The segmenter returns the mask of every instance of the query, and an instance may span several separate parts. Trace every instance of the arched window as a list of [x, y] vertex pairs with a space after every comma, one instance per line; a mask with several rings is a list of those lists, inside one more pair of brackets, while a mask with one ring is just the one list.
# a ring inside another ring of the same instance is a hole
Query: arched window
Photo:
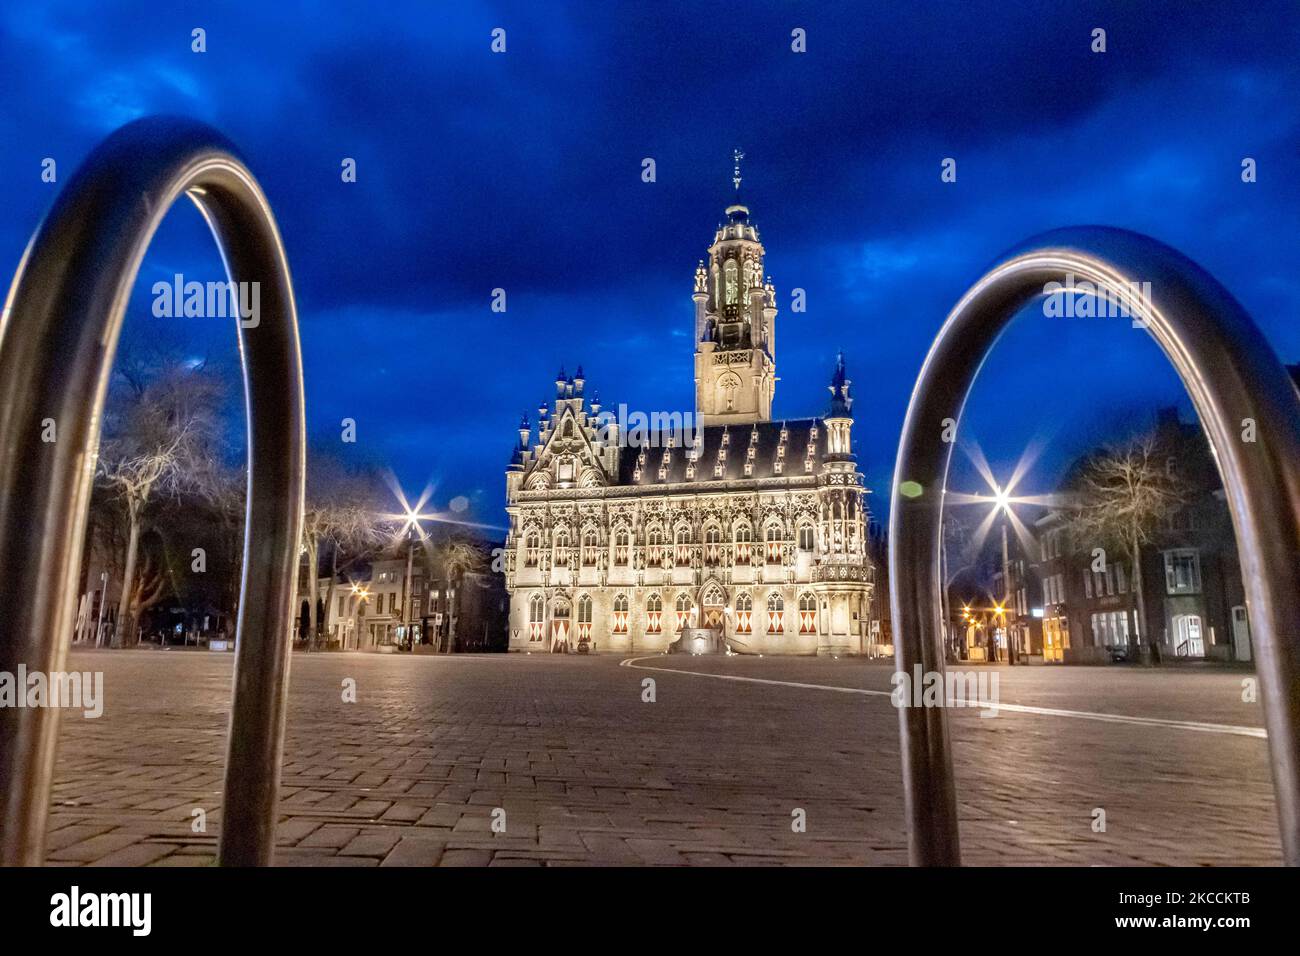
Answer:
[[615, 596], [613, 604], [613, 634], [628, 634], [628, 613], [629, 603], [626, 595], [621, 593]]
[[734, 305], [738, 303], [740, 294], [737, 262], [733, 259], [727, 259], [724, 266], [725, 305]]
[[589, 528], [583, 533], [582, 554], [582, 565], [588, 567], [593, 567], [597, 565], [598, 561], [598, 537], [595, 528]]
[[742, 634], [752, 634], [752, 599], [749, 594], [743, 592], [737, 595], [735, 603], [737, 620], [736, 632]]
[[800, 551], [806, 552], [810, 552], [814, 550], [814, 530], [811, 524], [806, 523], [799, 526], [798, 537], [798, 546]]
[[663, 605], [662, 600], [658, 594], [650, 594], [646, 601], [647, 624], [646, 633], [651, 634], [661, 634], [662, 627], [661, 622]]
[[784, 630], [784, 602], [782, 596], [777, 593], [770, 594], [767, 601], [768, 623], [768, 634], [782, 634]]
[[529, 642], [540, 642], [542, 638], [544, 615], [544, 601], [541, 595], [535, 594], [529, 601]]
[[[736, 407], [736, 401], [737, 395], [741, 388], [741, 380], [737, 375], [731, 372], [727, 372], [718, 379], [716, 384], [719, 408], [724, 411], [734, 411]], [[719, 462], [725, 461], [726, 457], [725, 448], [720, 448], [718, 458]]]
[[591, 598], [584, 594], [578, 599], [577, 612], [578, 640], [590, 640], [591, 633], [593, 608]]
[[685, 627], [691, 626], [692, 607], [692, 603], [688, 594], [682, 593], [676, 600], [675, 611], [676, 609], [676, 623], [678, 632]]
[[773, 522], [765, 528], [765, 556], [767, 564], [780, 564], [782, 560], [782, 534], [780, 526]]
[[816, 613], [817, 609], [815, 597], [810, 593], [806, 593], [800, 596], [798, 604], [799, 612], [799, 634], [816, 634]]
[[621, 527], [616, 530], [614, 538], [615, 543], [614, 552], [614, 565], [618, 567], [626, 567], [629, 561], [630, 541], [630, 533], [626, 527]]
[[721, 530], [716, 526], [710, 526], [705, 531], [704, 561], [707, 566], [715, 566], [721, 562]]
[[553, 537], [554, 559], [554, 565], [557, 567], [563, 567], [567, 565], [568, 557], [568, 551], [570, 547], [570, 538], [568, 530], [564, 528], [559, 528], [554, 533]]
[[662, 529], [657, 526], [649, 530], [647, 536], [648, 551], [646, 559], [648, 565], [666, 566], [669, 550], [665, 542], [665, 536]]
[[540, 557], [540, 535], [535, 531], [530, 531], [525, 535], [524, 546], [524, 567], [537, 567]]
[[675, 560], [677, 564], [685, 565], [690, 563], [691, 533], [689, 528], [683, 526], [677, 529], [675, 539], [676, 549]]
[[737, 527], [735, 532], [736, 550], [736, 562], [742, 564], [749, 563], [751, 559], [752, 541], [752, 533], [750, 527], [746, 524], [742, 524]]

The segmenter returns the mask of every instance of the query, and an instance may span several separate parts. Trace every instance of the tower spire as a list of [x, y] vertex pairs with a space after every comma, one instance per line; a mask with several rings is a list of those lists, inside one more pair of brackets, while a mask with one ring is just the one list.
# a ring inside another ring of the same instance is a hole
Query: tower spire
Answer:
[[734, 187], [738, 196], [742, 179], [741, 174], [740, 165], [741, 161], [744, 157], [743, 151], [736, 147], [733, 151], [734, 164], [733, 179]]

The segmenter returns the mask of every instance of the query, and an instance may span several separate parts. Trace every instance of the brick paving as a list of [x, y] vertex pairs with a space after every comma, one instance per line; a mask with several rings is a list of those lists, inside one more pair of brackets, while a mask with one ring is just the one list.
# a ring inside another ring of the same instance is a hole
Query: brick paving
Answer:
[[[284, 865], [391, 866], [905, 864], [896, 713], [886, 698], [623, 668], [616, 657], [544, 656], [415, 657], [321, 654], [294, 657], [276, 861]], [[1279, 864], [1281, 857], [1264, 739], [1007, 712], [988, 720], [969, 710], [951, 710], [965, 863], [974, 864], [1176, 865]], [[99, 651], [74, 653], [69, 668], [105, 672], [106, 710], [96, 721], [64, 713], [47, 856], [52, 865], [209, 865], [215, 856], [232, 656], [182, 651]], [[998, 668], [1003, 703], [1259, 727], [1259, 707], [1241, 702], [1242, 671], [1167, 669]], [[857, 660], [656, 657], [641, 665], [889, 691], [889, 665]], [[657, 700], [643, 703], [641, 681], [655, 676]], [[357, 703], [342, 701], [343, 679], [357, 680]], [[1092, 832], [1094, 808], [1106, 810], [1106, 833]], [[806, 811], [807, 832], [791, 831], [794, 809]], [[206, 832], [194, 832], [194, 809], [206, 812]], [[505, 833], [492, 830], [496, 809], [505, 811]]]

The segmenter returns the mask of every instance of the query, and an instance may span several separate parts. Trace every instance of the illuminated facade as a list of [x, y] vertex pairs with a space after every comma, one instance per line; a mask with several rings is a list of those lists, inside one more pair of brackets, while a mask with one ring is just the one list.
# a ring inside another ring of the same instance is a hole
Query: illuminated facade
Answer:
[[655, 414], [641, 427], [627, 414], [613, 415], [587, 394], [583, 373], [557, 375], [555, 400], [541, 405], [535, 434], [526, 416], [506, 478], [510, 527], [506, 544], [506, 581], [510, 596], [510, 651], [658, 652], [668, 649], [684, 628], [705, 628], [738, 653], [839, 655], [870, 653], [873, 568], [867, 552], [868, 510], [851, 443], [853, 401], [842, 355], [830, 381], [831, 403], [822, 417], [777, 421], [770, 418], [775, 385], [775, 288], [763, 273], [764, 250], [746, 207], [737, 201], [730, 208], [694, 278], [696, 416]]

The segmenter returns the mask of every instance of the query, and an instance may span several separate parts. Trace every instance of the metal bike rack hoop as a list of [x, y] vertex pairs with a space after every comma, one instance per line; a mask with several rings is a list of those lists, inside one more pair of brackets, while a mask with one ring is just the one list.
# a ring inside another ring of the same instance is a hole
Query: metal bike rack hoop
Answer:
[[[988, 352], [1016, 312], [1043, 294], [1048, 282], [1089, 281], [1130, 306], [1176, 369], [1200, 417], [1225, 486], [1237, 542], [1257, 661], [1285, 862], [1300, 866], [1300, 396], [1258, 327], [1224, 287], [1183, 254], [1143, 235], [1105, 227], [1079, 227], [1044, 233], [1015, 248], [970, 288], [948, 316], [924, 363], [909, 405], [900, 443], [891, 498], [890, 543], [891, 598], [899, 671], [943, 671], [940, 553], [941, 511], [953, 445], [941, 440], [944, 419], [959, 420], [969, 389]], [[900, 730], [910, 855], [912, 865], [958, 865], [960, 861], [955, 789], [944, 708], [900, 708]], [[1242, 440], [1245, 420], [1255, 422], [1255, 442]], [[1140, 283], [1151, 283], [1148, 300], [1131, 295]]]
[[[195, 202], [213, 232], [231, 281], [260, 283], [260, 322], [239, 328], [248, 433], [248, 493], [237, 645], [219, 858], [226, 865], [267, 864], [271, 859], [284, 728], [290, 628], [304, 493], [304, 400], [296, 311], [285, 253], [267, 199], [231, 144], [215, 130], [194, 121], [157, 117], [132, 122], [99, 144], [65, 187], [28, 245], [8, 294], [0, 332], [0, 671], [62, 672], [74, 626], [77, 586], [104, 401], [122, 320], [141, 261], [162, 218], [181, 194]], [[41, 863], [58, 733], [57, 708], [3, 708], [0, 716], [0, 866]], [[42, 442], [43, 421], [54, 421], [56, 441]]]

